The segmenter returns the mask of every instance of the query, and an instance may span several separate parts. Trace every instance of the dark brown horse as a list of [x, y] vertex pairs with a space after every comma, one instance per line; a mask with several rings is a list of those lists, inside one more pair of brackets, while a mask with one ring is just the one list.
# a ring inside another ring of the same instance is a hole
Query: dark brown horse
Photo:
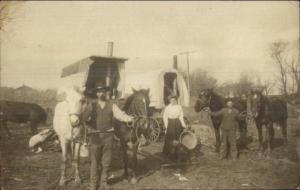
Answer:
[[259, 149], [263, 151], [263, 145], [262, 126], [264, 125], [266, 128], [266, 134], [267, 148], [268, 154], [271, 153], [273, 144], [274, 134], [273, 124], [278, 123], [281, 127], [284, 140], [284, 144], [287, 144], [287, 117], [288, 119], [287, 103], [286, 101], [277, 97], [269, 97], [263, 96], [262, 92], [257, 90], [252, 92], [251, 99], [251, 108], [253, 117], [254, 117], [258, 132], [259, 138]]
[[[202, 108], [209, 107], [212, 112], [215, 112], [220, 110], [225, 106], [225, 102], [228, 100], [215, 92], [211, 89], [205, 89], [203, 90], [202, 90], [194, 106], [196, 113], [204, 109]], [[245, 115], [244, 119], [239, 120], [239, 128], [241, 145], [246, 146], [246, 136], [247, 132], [246, 125], [247, 100], [245, 100], [241, 98], [232, 98], [234, 99], [230, 99], [234, 102], [234, 106], [240, 113], [241, 114]], [[216, 140], [216, 152], [219, 152], [221, 142], [220, 131], [220, 125], [222, 120], [222, 116], [211, 116], [212, 122], [214, 128]]]
[[8, 136], [10, 133], [7, 127], [7, 122], [20, 123], [28, 123], [30, 126], [32, 134], [36, 134], [37, 132], [37, 126], [40, 124], [45, 124], [47, 119], [47, 114], [45, 110], [37, 104], [11, 101], [0, 100], [0, 116], [1, 126], [8, 132]]
[[128, 165], [129, 158], [127, 154], [127, 150], [131, 148], [132, 154], [132, 173], [130, 182], [133, 184], [137, 183], [136, 175], [137, 169], [137, 153], [139, 145], [139, 138], [142, 134], [147, 138], [147, 134], [148, 124], [147, 119], [149, 111], [148, 112], [150, 102], [149, 95], [149, 90], [142, 90], [137, 91], [133, 90], [134, 93], [127, 99], [123, 108], [123, 109], [127, 114], [136, 116], [132, 126], [127, 126], [123, 123], [118, 121], [115, 122], [115, 134], [120, 140], [123, 155], [124, 167], [124, 176], [129, 180]]

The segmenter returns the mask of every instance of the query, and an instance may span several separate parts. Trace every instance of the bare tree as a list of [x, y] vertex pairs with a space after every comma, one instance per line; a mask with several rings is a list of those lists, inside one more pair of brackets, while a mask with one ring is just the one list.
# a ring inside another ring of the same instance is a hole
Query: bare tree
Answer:
[[219, 86], [218, 85], [217, 91], [222, 95], [225, 97], [230, 97], [228, 96], [232, 93], [235, 93], [235, 83], [232, 82], [232, 81], [228, 81], [223, 83]]
[[[2, 39], [1, 32], [3, 32], [6, 25], [10, 22], [15, 18], [15, 14], [18, 6], [24, 2], [18, 1], [0, 1], [0, 88], [2, 85], [2, 69], [1, 52], [1, 47]], [[2, 98], [2, 96], [0, 93], [0, 98]]]
[[[242, 74], [241, 72], [239, 79], [235, 84], [235, 94], [238, 96], [242, 96], [243, 94], [247, 94], [255, 85], [254, 77], [251, 74], [252, 73], [243, 72]], [[259, 79], [259, 77], [257, 76], [255, 76], [256, 79]]]
[[213, 77], [209, 75], [206, 71], [200, 69], [196, 69], [191, 73], [190, 78], [190, 83], [191, 91], [191, 95], [196, 96], [198, 95], [201, 90], [209, 88], [215, 88], [217, 85], [217, 80]]
[[263, 84], [262, 85], [263, 92], [267, 95], [271, 95], [270, 94], [275, 86], [276, 86], [276, 81], [268, 80], [264, 80]]
[[288, 43], [283, 41], [278, 41], [270, 44], [270, 55], [273, 61], [273, 64], [275, 64], [279, 70], [279, 79], [282, 93], [286, 96], [288, 93], [287, 87], [288, 81], [288, 70], [286, 64], [284, 60], [284, 54], [287, 48]]
[[15, 18], [15, 15], [18, 5], [23, 2], [15, 1], [0, 1], [0, 31], [3, 31], [5, 26]]
[[288, 72], [291, 77], [293, 81], [293, 90], [297, 93], [295, 94], [300, 95], [300, 54], [299, 41], [300, 37], [296, 42], [294, 47], [292, 44], [292, 51], [296, 52], [294, 53], [295, 54], [291, 53], [289, 60], [287, 57], [284, 59], [284, 61], [288, 68]]

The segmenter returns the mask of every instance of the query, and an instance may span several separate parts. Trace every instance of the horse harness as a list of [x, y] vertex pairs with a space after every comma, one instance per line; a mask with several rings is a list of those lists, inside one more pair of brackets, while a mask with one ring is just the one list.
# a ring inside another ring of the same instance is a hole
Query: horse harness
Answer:
[[130, 115], [134, 118], [133, 122], [126, 122], [126, 125], [129, 129], [130, 127], [130, 141], [133, 145], [133, 137], [135, 137], [138, 143], [140, 143], [140, 139], [139, 137], [138, 130], [142, 128], [142, 126], [137, 124], [137, 122], [138, 122], [143, 119], [147, 122], [147, 119], [150, 117], [138, 115]]

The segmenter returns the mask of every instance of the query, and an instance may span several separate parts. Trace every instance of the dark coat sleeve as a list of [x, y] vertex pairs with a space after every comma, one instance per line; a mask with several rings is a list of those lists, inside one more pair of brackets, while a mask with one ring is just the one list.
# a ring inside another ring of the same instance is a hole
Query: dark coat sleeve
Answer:
[[84, 111], [83, 110], [82, 117], [82, 121], [84, 124], [88, 124], [91, 119], [91, 115], [93, 110], [93, 104], [91, 103], [89, 103]]
[[211, 112], [211, 115], [214, 116], [219, 116], [223, 115], [224, 111], [224, 108], [219, 111], [215, 112]]
[[196, 100], [194, 107], [194, 110], [197, 112], [201, 111], [200, 110], [199, 104], [199, 100]]

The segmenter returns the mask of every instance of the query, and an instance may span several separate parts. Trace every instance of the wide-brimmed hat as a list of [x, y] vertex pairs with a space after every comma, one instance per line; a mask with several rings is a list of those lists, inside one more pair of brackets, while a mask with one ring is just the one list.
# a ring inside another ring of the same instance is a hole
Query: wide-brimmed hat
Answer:
[[99, 85], [95, 87], [95, 92], [102, 91], [108, 91], [109, 89], [109, 87], [104, 85]]
[[177, 96], [172, 94], [173, 95], [169, 95], [168, 98], [168, 100], [174, 99], [173, 98], [177, 100], [179, 98]]

